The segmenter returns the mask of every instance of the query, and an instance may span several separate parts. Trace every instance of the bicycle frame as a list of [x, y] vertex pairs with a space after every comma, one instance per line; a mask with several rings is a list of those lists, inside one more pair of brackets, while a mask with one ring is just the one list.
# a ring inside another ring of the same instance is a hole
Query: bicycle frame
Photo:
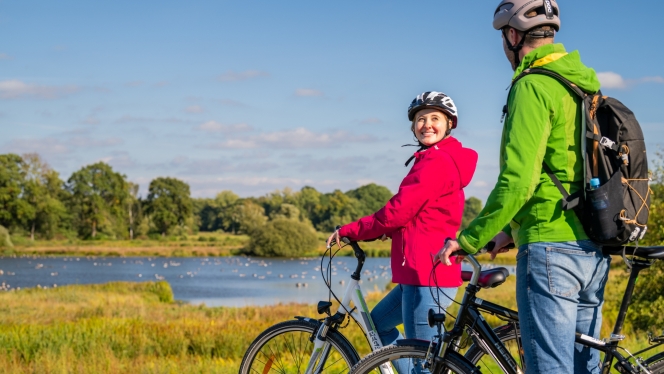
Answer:
[[[365, 259], [365, 254], [356, 242], [344, 241], [353, 248], [355, 256], [358, 260], [358, 264], [355, 270], [351, 275], [351, 279], [344, 293], [339, 308], [335, 314], [326, 318], [321, 325], [314, 340], [314, 348], [305, 373], [306, 374], [318, 373], [324, 364], [330, 351], [331, 345], [326, 342], [326, 335], [330, 328], [334, 328], [346, 318], [346, 312], [359, 324], [373, 351], [382, 348], [383, 346], [372, 319], [364, 298], [362, 294], [359, 282], [361, 278], [361, 272]], [[389, 364], [380, 365], [382, 374], [395, 374]], [[351, 300], [355, 307], [351, 308]]]

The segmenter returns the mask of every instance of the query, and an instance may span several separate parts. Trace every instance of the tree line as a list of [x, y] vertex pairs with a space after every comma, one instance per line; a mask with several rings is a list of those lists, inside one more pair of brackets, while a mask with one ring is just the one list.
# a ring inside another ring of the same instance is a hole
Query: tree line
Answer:
[[[72, 174], [66, 181], [36, 154], [0, 154], [0, 224], [12, 234], [31, 238], [50, 239], [54, 238], [105, 239], [157, 238], [164, 236], [194, 234], [200, 231], [222, 231], [234, 234], [248, 234], [251, 238], [250, 251], [257, 254], [272, 254], [273, 248], [281, 246], [274, 237], [275, 232], [285, 232], [304, 243], [316, 241], [315, 231], [331, 232], [336, 225], [347, 223], [377, 211], [388, 201], [392, 194], [386, 187], [370, 184], [344, 192], [337, 190], [325, 194], [307, 185], [296, 192], [287, 188], [258, 197], [241, 197], [231, 191], [221, 191], [213, 198], [192, 198], [189, 185], [183, 181], [172, 177], [157, 177], [149, 183], [147, 197], [138, 196], [139, 186], [104, 162], [99, 162], [85, 166]], [[660, 243], [664, 242], [664, 201], [659, 191], [664, 191], [664, 173], [661, 163], [657, 162], [653, 172], [651, 217], [646, 243]], [[482, 201], [471, 196], [466, 202], [463, 219], [462, 229], [481, 211]]]

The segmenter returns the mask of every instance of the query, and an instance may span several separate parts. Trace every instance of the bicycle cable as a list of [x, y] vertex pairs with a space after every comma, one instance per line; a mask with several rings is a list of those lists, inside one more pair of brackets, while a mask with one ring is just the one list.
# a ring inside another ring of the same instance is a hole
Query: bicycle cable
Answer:
[[439, 308], [439, 313], [440, 310], [444, 311], [447, 315], [456, 320], [456, 316], [453, 315], [446, 310], [448, 309], [441, 306], [440, 301], [440, 293], [441, 293], [450, 300], [458, 305], [462, 305], [461, 304], [449, 296], [444, 292], [442, 292], [441, 287], [438, 286], [437, 278], [435, 270], [440, 263], [440, 261], [435, 262], [432, 258], [432, 269], [429, 276], [430, 284], [432, 280], [435, 285], [436, 295], [434, 295], [433, 289], [431, 289], [435, 287], [429, 287], [430, 293], [436, 304]]
[[[331, 285], [332, 279], [332, 260], [341, 249], [345, 248], [348, 244], [345, 244], [332, 253], [332, 244], [337, 244], [333, 241], [330, 246], [321, 257], [321, 276], [323, 280], [329, 291], [329, 297], [328, 301], [331, 301], [332, 297], [338, 302], [341, 308], [343, 308], [346, 313], [358, 326], [362, 331], [362, 327], [352, 315], [352, 311], [356, 309], [356, 306], [350, 310], [348, 310], [334, 292]], [[329, 250], [329, 260], [328, 264], [326, 268], [328, 274], [327, 279], [323, 272], [324, 262], [325, 257], [328, 253]], [[348, 324], [345, 325], [344, 328], [348, 326]]]

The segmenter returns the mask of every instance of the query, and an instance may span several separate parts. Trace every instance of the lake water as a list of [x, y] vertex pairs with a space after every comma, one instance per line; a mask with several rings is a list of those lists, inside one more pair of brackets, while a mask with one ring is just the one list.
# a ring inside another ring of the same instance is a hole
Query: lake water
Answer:
[[[116, 281], [145, 281], [166, 280], [171, 285], [175, 299], [195, 304], [203, 303], [209, 306], [231, 306], [264, 305], [292, 302], [314, 303], [328, 298], [328, 290], [323, 281], [320, 269], [320, 258], [294, 259], [275, 259], [242, 257], [204, 258], [129, 257], [125, 258], [95, 257], [31, 257], [0, 257], [0, 288], [52, 287], [73, 284], [89, 284]], [[382, 290], [391, 279], [390, 263], [388, 258], [368, 258], [364, 264], [361, 286], [365, 292], [376, 289]], [[332, 280], [333, 290], [341, 297], [356, 265], [355, 257], [337, 257], [333, 259]]]
[[[71, 284], [95, 284], [116, 281], [145, 281], [166, 280], [171, 285], [175, 299], [195, 304], [205, 304], [209, 306], [230, 306], [269, 305], [292, 302], [311, 303], [328, 299], [328, 290], [321, 275], [321, 258], [291, 259], [253, 258], [248, 257], [194, 258], [132, 257], [119, 258], [111, 257], [51, 257], [27, 256], [23, 257], [0, 257], [0, 289], [61, 286]], [[391, 280], [390, 258], [367, 258], [363, 270], [361, 286], [364, 292], [384, 289]], [[355, 257], [335, 257], [332, 262], [332, 288], [340, 299], [357, 263]]]

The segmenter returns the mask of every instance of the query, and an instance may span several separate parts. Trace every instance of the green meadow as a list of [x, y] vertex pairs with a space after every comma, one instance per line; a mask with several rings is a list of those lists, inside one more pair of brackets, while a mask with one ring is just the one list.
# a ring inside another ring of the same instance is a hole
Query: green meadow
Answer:
[[[245, 350], [257, 335], [272, 324], [292, 318], [296, 315], [317, 316], [313, 305], [292, 304], [263, 307], [236, 308], [196, 306], [174, 301], [169, 283], [163, 282], [130, 283], [120, 282], [97, 285], [75, 285], [45, 289], [25, 289], [0, 293], [0, 367], [7, 373], [236, 373]], [[609, 334], [617, 312], [625, 281], [624, 265], [617, 264], [612, 271], [607, 290], [602, 336]], [[480, 297], [515, 308], [515, 278], [511, 276], [505, 284], [495, 289], [481, 290]], [[342, 331], [358, 349], [361, 354], [367, 354], [369, 347], [355, 324], [351, 323]], [[628, 322], [625, 331], [629, 336], [624, 345], [630, 350], [640, 348], [648, 344], [643, 337], [637, 337], [632, 326]], [[376, 289], [368, 295], [368, 302], [372, 307], [386, 291]], [[489, 315], [488, 321], [497, 326], [501, 321]]]

